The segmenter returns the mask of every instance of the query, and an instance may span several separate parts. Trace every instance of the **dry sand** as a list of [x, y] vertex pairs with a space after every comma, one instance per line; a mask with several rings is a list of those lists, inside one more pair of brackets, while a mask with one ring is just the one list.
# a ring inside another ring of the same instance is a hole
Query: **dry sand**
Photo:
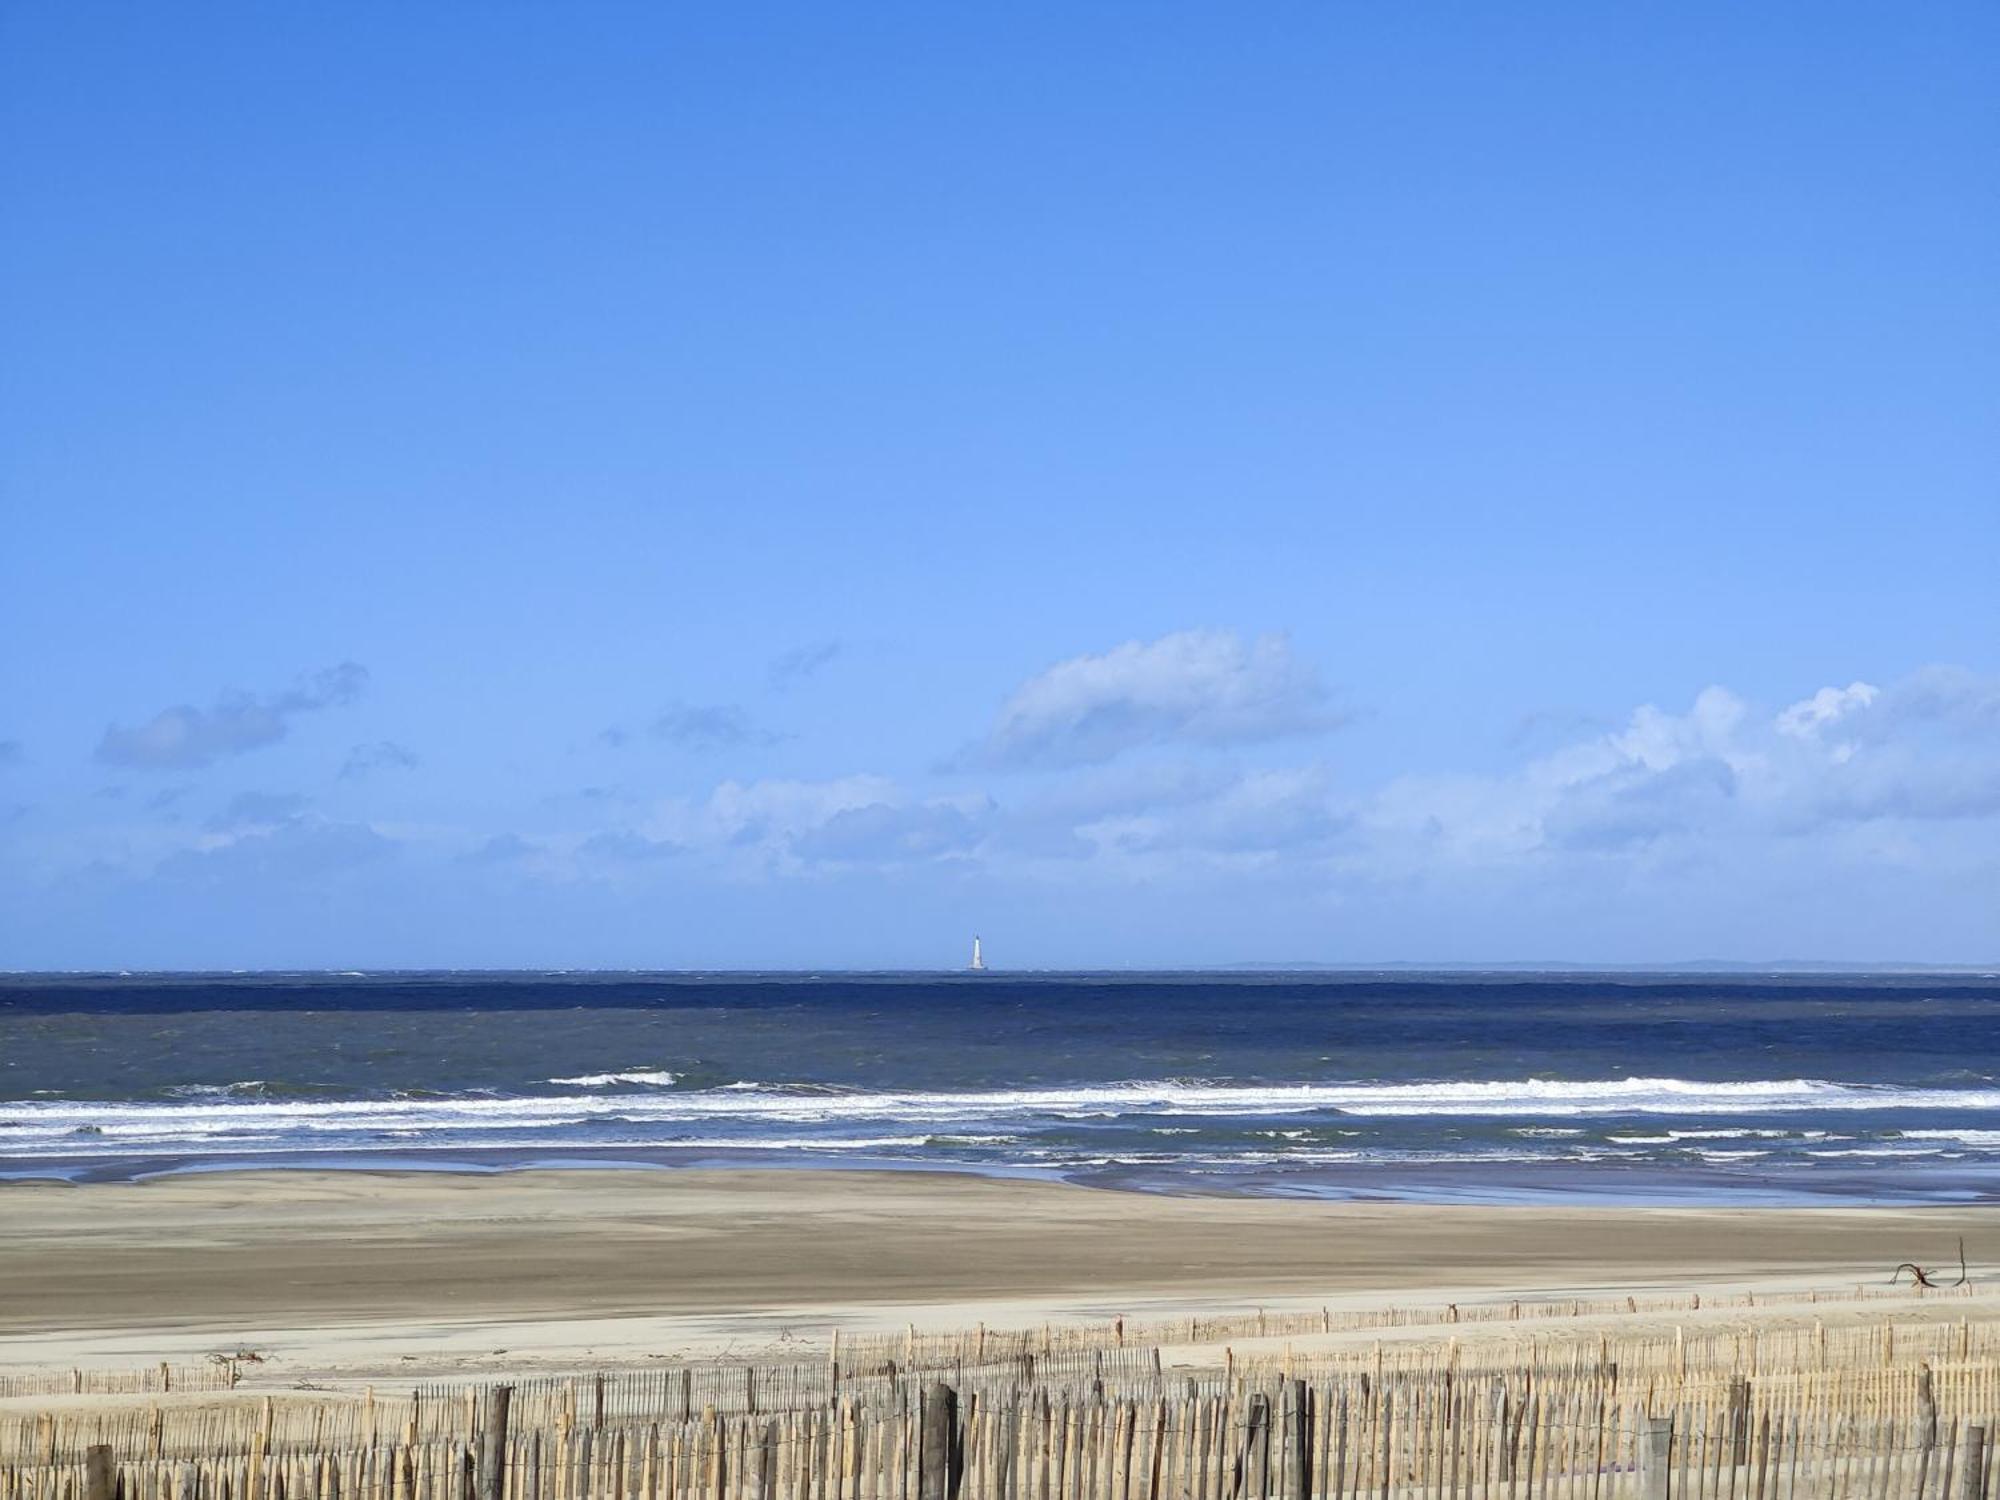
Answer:
[[1557, 1206], [1507, 1208], [1179, 1198], [943, 1174], [861, 1172], [548, 1170], [500, 1174], [237, 1172], [76, 1187], [45, 1183], [0, 1185], [0, 1366], [145, 1363], [246, 1346], [263, 1350], [287, 1370], [436, 1369], [644, 1358], [664, 1350], [747, 1353], [846, 1327], [1025, 1325], [1053, 1318], [1155, 1317], [1262, 1305], [1472, 1301], [1484, 1296], [1882, 1284], [1899, 1260], [1950, 1261], [1963, 1234], [1975, 1259], [2000, 1257], [2000, 1208], [1703, 1210]]

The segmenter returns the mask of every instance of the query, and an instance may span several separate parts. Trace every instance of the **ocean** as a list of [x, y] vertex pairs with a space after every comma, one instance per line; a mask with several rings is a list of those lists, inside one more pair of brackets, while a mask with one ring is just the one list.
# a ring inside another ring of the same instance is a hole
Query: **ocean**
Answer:
[[1991, 975], [1270, 974], [914, 974], [452, 973], [0, 976], [0, 1176], [92, 1180], [239, 1167], [414, 1167], [482, 1171], [534, 1165], [742, 1165], [921, 1168], [1052, 1177], [1149, 1191], [1499, 1202], [1604, 1199], [1666, 1203], [1916, 1203], [1990, 1200], [2000, 1193], [2000, 981]]

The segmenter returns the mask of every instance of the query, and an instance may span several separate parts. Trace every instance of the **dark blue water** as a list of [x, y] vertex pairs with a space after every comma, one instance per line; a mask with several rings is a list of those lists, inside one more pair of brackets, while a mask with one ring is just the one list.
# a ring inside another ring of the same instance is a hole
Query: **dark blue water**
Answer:
[[1954, 1201], [2000, 1192], [2000, 983], [1991, 976], [1227, 975], [311, 975], [0, 977], [0, 1173], [99, 1177], [192, 1166], [401, 1164], [485, 1168], [557, 1161], [919, 1166], [1037, 1173], [1170, 1191], [1344, 1194], [1502, 1199], [1549, 1194], [1639, 1196], [1666, 1201]]

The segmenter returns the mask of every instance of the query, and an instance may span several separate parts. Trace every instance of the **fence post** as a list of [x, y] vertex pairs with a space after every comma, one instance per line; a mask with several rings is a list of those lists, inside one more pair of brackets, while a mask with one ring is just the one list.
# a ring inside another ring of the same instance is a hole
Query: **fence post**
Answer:
[[1750, 1431], [1751, 1385], [1747, 1378], [1739, 1378], [1732, 1381], [1730, 1397], [1731, 1457], [1732, 1466], [1740, 1469], [1748, 1462]]
[[918, 1500], [956, 1500], [958, 1487], [953, 1456], [957, 1411], [957, 1393], [944, 1382], [932, 1382], [923, 1395], [919, 1451]]
[[1271, 1500], [1269, 1464], [1270, 1452], [1270, 1401], [1268, 1395], [1258, 1391], [1249, 1396], [1242, 1463], [1247, 1485], [1246, 1494], [1253, 1500]]
[[1927, 1494], [1927, 1483], [1932, 1464], [1937, 1435], [1937, 1417], [1932, 1372], [1927, 1362], [1920, 1369], [1917, 1393], [1916, 1437], [1919, 1449], [1917, 1472], [1914, 1493], [1920, 1500]]
[[491, 1389], [488, 1395], [486, 1418], [480, 1438], [477, 1484], [477, 1500], [503, 1500], [508, 1450], [508, 1423], [513, 1386], [500, 1385]]
[[1312, 1439], [1306, 1382], [1300, 1378], [1290, 1382], [1285, 1493], [1289, 1500], [1311, 1500], [1312, 1471], [1311, 1464]]
[[759, 1431], [751, 1479], [751, 1494], [754, 1500], [772, 1500], [776, 1493], [776, 1463], [778, 1439], [777, 1423], [766, 1421]]
[[1643, 1500], [1668, 1500], [1672, 1432], [1673, 1426], [1671, 1417], [1647, 1417], [1642, 1435], [1641, 1472]]
[[1986, 1434], [1986, 1428], [1980, 1424], [1966, 1428], [1962, 1466], [1960, 1472], [1960, 1500], [1980, 1500], [1983, 1489], [1984, 1464], [1983, 1459]]
[[114, 1500], [116, 1488], [116, 1472], [111, 1445], [97, 1444], [86, 1448], [85, 1462], [84, 1500]]

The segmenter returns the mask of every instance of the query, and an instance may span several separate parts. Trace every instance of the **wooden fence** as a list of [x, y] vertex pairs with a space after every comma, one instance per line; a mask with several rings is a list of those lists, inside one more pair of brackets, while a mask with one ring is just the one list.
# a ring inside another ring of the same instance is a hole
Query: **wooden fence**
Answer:
[[124, 1456], [98, 1444], [72, 1463], [21, 1463], [0, 1469], [0, 1500], [1990, 1500], [1994, 1365], [1965, 1372], [1956, 1394], [1983, 1404], [1952, 1411], [1952, 1392], [1919, 1371], [1874, 1402], [1829, 1399], [1824, 1388], [1793, 1385], [1774, 1392], [1744, 1378], [1637, 1394], [1604, 1369], [1580, 1378], [1487, 1375], [1246, 1382], [1217, 1395], [1186, 1388], [1145, 1398], [1056, 1395], [1032, 1389], [963, 1392], [935, 1381], [886, 1406], [848, 1400], [780, 1415], [710, 1413], [687, 1420], [525, 1430], [512, 1422], [510, 1387], [489, 1389], [467, 1432], [449, 1439], [384, 1442], [335, 1450], [278, 1452], [261, 1441], [240, 1457]]
[[0, 1398], [58, 1395], [121, 1395], [232, 1390], [238, 1379], [238, 1367], [233, 1359], [219, 1357], [199, 1366], [173, 1366], [166, 1363], [137, 1370], [39, 1370], [13, 1374], [0, 1374]]
[[[0, 1412], [0, 1500], [1997, 1500], [1985, 1437], [2000, 1406], [2000, 1322], [1974, 1321], [1962, 1292], [1898, 1290], [1904, 1318], [1820, 1322], [1821, 1297], [1798, 1294], [1788, 1319], [1775, 1300], [1677, 1298], [1304, 1313], [1061, 1330], [830, 1340], [823, 1357], [786, 1364], [661, 1364], [644, 1369], [379, 1391], [241, 1390], [231, 1363], [124, 1374], [65, 1372], [34, 1392], [73, 1398], [47, 1410]], [[1753, 1326], [1696, 1315], [1755, 1306]], [[1247, 1346], [1187, 1347], [1235, 1336]]]
[[[970, 1400], [1125, 1401], [1224, 1398], [1298, 1378], [1325, 1388], [1493, 1377], [1533, 1385], [1613, 1380], [1625, 1398], [1643, 1397], [1650, 1407], [1742, 1377], [1770, 1396], [1868, 1411], [1911, 1407], [1917, 1373], [1930, 1368], [1951, 1412], [1986, 1409], [1964, 1384], [2000, 1367], [2000, 1323], [1959, 1321], [1698, 1330], [1638, 1335], [1602, 1331], [1365, 1344], [1333, 1348], [1181, 1351], [1201, 1360], [1199, 1368], [1174, 1367], [1159, 1348], [1085, 1348], [928, 1370], [848, 1369], [832, 1360], [782, 1365], [681, 1365], [510, 1382], [516, 1430], [598, 1430], [690, 1422], [701, 1416], [771, 1416], [843, 1406], [864, 1410], [902, 1409], [927, 1381], [941, 1377]], [[234, 1400], [76, 1403], [52, 1410], [0, 1413], [0, 1462], [74, 1463], [92, 1446], [110, 1445], [120, 1460], [150, 1456], [171, 1460], [355, 1451], [391, 1442], [414, 1445], [463, 1439], [476, 1430], [490, 1383], [455, 1383], [406, 1390], [238, 1392]]]
[[1908, 1284], [1780, 1291], [1520, 1300], [1437, 1304], [1391, 1304], [1349, 1309], [1305, 1308], [1159, 1320], [1057, 1325], [1015, 1330], [989, 1330], [983, 1323], [962, 1331], [920, 1332], [912, 1326], [899, 1335], [841, 1335], [837, 1356], [854, 1368], [893, 1363], [904, 1369], [931, 1369], [1088, 1348], [1194, 1345], [1327, 1334], [1603, 1318], [1839, 1307], [1967, 1301], [1990, 1291], [1990, 1285], [1969, 1283], [1925, 1288]]

